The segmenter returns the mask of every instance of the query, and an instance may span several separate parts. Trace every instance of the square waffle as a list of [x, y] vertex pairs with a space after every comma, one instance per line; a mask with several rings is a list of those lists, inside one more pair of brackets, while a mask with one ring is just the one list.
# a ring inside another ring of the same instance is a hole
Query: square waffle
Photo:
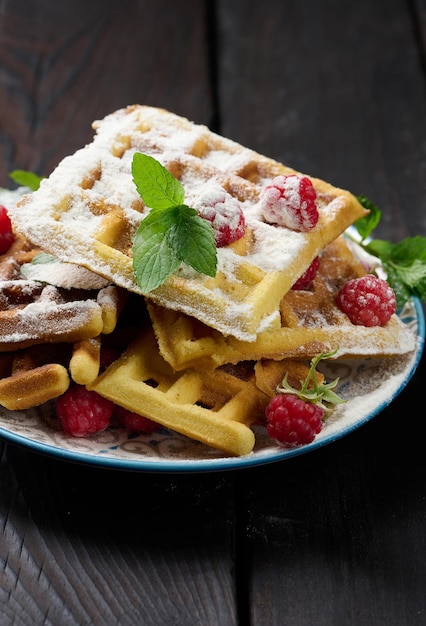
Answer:
[[102, 333], [109, 333], [114, 329], [121, 306], [126, 296], [116, 286], [107, 284], [99, 289], [62, 288], [43, 281], [27, 279], [21, 270], [23, 265], [29, 263], [41, 250], [34, 246], [22, 235], [18, 233], [14, 242], [7, 252], [0, 256], [0, 353], [40, 343], [74, 342], [92, 338]]
[[87, 387], [132, 412], [144, 415], [164, 426], [231, 455], [243, 455], [252, 451], [255, 441], [254, 433], [250, 427], [257, 422], [264, 422], [265, 409], [276, 387], [287, 372], [290, 384], [297, 385], [307, 376], [308, 368], [300, 363], [287, 360], [280, 362], [245, 362], [229, 368], [219, 368], [213, 371], [189, 369], [178, 373], [161, 357], [153, 329], [148, 326], [131, 344], [118, 360]]
[[149, 302], [148, 308], [162, 355], [176, 371], [191, 367], [212, 369], [226, 363], [235, 363], [242, 360], [267, 358], [272, 359], [294, 358], [309, 359], [322, 352], [337, 351], [335, 357], [393, 356], [411, 352], [415, 347], [415, 339], [413, 335], [395, 314], [384, 327], [354, 326], [335, 303], [336, 294], [349, 279], [366, 275], [365, 266], [356, 258], [343, 237], [339, 237], [325, 248], [320, 255], [320, 268], [315, 278], [307, 290], [290, 290], [283, 298], [280, 304], [281, 328], [260, 333], [255, 342], [245, 342], [221, 334], [196, 319]]
[[[12, 410], [22, 410], [41, 404], [64, 393], [68, 387], [71, 379], [80, 384], [85, 384], [96, 378], [99, 372], [101, 339], [114, 331], [122, 308], [128, 295], [114, 285], [106, 284], [100, 288], [57, 287], [44, 281], [27, 278], [22, 271], [24, 266], [32, 261], [40, 251], [22, 235], [18, 234], [9, 250], [0, 257], [0, 405]], [[75, 276], [75, 267], [60, 263], [62, 272], [69, 270], [71, 277]], [[44, 266], [44, 271], [53, 272], [53, 266]], [[95, 283], [99, 283], [98, 276], [92, 276]]]
[[[277, 175], [295, 173], [292, 169], [163, 109], [137, 105], [118, 110], [93, 124], [96, 134], [92, 142], [61, 162], [35, 193], [26, 196], [9, 212], [15, 227], [34, 243], [62, 260], [83, 266], [105, 277], [113, 283], [130, 291], [148, 296], [152, 302], [194, 317], [225, 335], [250, 342], [265, 328], [279, 328], [279, 302], [319, 252], [365, 212], [353, 195], [318, 179], [311, 179], [316, 191], [319, 222], [310, 232], [302, 233], [266, 223], [261, 217], [258, 200], [262, 189]], [[214, 278], [199, 274], [184, 265], [163, 284], [148, 294], [143, 294], [135, 279], [132, 266], [132, 240], [138, 225], [150, 210], [143, 204], [132, 180], [131, 164], [135, 151], [155, 157], [180, 180], [185, 190], [185, 203], [190, 205], [205, 183], [214, 181], [239, 200], [250, 235], [242, 247], [227, 246], [218, 249], [218, 270]]]

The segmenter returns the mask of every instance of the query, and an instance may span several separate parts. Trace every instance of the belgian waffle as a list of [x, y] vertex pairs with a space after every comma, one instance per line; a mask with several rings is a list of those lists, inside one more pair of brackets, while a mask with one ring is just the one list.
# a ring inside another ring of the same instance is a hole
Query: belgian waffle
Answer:
[[113, 330], [125, 295], [116, 286], [108, 285], [100, 289], [89, 289], [63, 288], [42, 282], [26, 278], [21, 271], [24, 264], [28, 263], [41, 251], [33, 245], [22, 235], [18, 234], [10, 249], [0, 257], [0, 352], [5, 352], [40, 343], [74, 342], [88, 339]]
[[260, 333], [255, 342], [243, 342], [229, 336], [225, 336], [193, 318], [149, 302], [148, 308], [163, 357], [177, 370], [193, 367], [214, 368], [226, 363], [235, 363], [242, 360], [267, 358], [280, 360], [284, 358], [310, 359], [321, 352], [330, 352], [337, 350], [335, 358], [346, 356], [358, 357], [399, 355], [415, 350], [415, 338], [395, 314], [385, 327], [354, 326], [335, 303], [336, 294], [349, 279], [365, 275], [366, 269], [349, 248], [343, 237], [339, 237], [325, 248], [320, 256], [320, 269], [308, 290], [290, 290], [280, 302], [281, 328]]
[[[279, 304], [283, 296], [319, 252], [365, 212], [353, 195], [318, 179], [311, 179], [316, 191], [319, 216], [318, 225], [306, 234], [268, 224], [261, 217], [258, 200], [262, 190], [276, 175], [294, 173], [292, 169], [163, 109], [135, 105], [118, 111], [93, 124], [96, 134], [92, 142], [61, 162], [49, 178], [43, 180], [38, 191], [24, 198], [9, 212], [16, 229], [23, 233], [35, 244], [63, 260], [86, 267], [125, 289], [147, 296], [153, 302], [196, 318], [221, 332], [243, 341], [254, 341], [258, 333], [267, 328], [279, 328]], [[244, 250], [230, 246], [218, 248], [218, 271], [214, 278], [199, 274], [184, 265], [162, 285], [148, 294], [143, 294], [133, 274], [131, 242], [138, 225], [149, 209], [143, 205], [132, 180], [131, 163], [135, 151], [153, 156], [184, 184], [186, 204], [190, 205], [204, 184], [214, 181], [239, 200], [244, 213], [250, 237]]]
[[141, 414], [173, 430], [231, 455], [246, 455], [253, 449], [255, 438], [251, 426], [257, 422], [264, 422], [264, 412], [275, 387], [288, 372], [291, 383], [296, 384], [306, 377], [308, 370], [303, 364], [286, 361], [275, 363], [271, 369], [266, 362], [256, 364], [245, 362], [229, 368], [219, 368], [211, 372], [189, 369], [179, 373], [173, 370], [160, 354], [152, 328], [146, 328], [117, 360], [87, 388], [92, 390], [133, 412]]
[[[85, 384], [96, 378], [99, 372], [101, 339], [115, 329], [122, 308], [127, 298], [127, 294], [115, 286], [109, 284], [97, 289], [69, 288], [59, 287], [25, 277], [22, 270], [41, 251], [20, 234], [16, 234], [14, 242], [7, 252], [0, 256], [0, 405], [12, 410], [26, 409], [60, 396], [68, 387], [71, 379], [80, 384]], [[94, 285], [99, 283], [98, 276], [93, 276]], [[75, 266], [71, 266], [71, 275], [75, 275]]]

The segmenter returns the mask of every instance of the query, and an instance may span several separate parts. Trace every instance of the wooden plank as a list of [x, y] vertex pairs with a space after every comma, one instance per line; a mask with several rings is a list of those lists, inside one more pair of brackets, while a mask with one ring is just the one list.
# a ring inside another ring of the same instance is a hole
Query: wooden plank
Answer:
[[166, 624], [236, 624], [234, 588], [231, 572], [233, 501], [233, 488], [228, 478], [212, 475], [192, 477], [116, 472], [66, 463], [27, 452], [10, 446], [4, 459], [0, 484], [0, 516], [2, 527], [0, 546], [2, 573], [0, 581], [1, 624], [27, 623], [72, 625], [89, 624], [151, 625]]
[[424, 621], [425, 604], [424, 591], [426, 576], [424, 561], [426, 549], [424, 534], [425, 502], [423, 497], [425, 464], [421, 441], [426, 433], [423, 423], [415, 427], [418, 439], [410, 444], [409, 459], [402, 453], [400, 417], [407, 411], [407, 399], [420, 391], [421, 379], [425, 373], [425, 366], [412, 385], [409, 394], [405, 394], [391, 407], [360, 430], [346, 438], [308, 456], [262, 469], [244, 480], [237, 492], [247, 494], [240, 502], [241, 522], [248, 531], [239, 556], [245, 560], [245, 570], [249, 573], [250, 605], [248, 612], [252, 624], [350, 624], [422, 625]]
[[[244, 1], [229, 3], [223, 0], [217, 6], [219, 50], [217, 65], [220, 132], [306, 172], [370, 197], [384, 212], [377, 236], [397, 241], [408, 235], [426, 234], [425, 191], [426, 108], [422, 56], [408, 4], [398, 0], [385, 3], [358, 2], [342, 3], [325, 0], [300, 3], [277, 3], [270, 0], [247, 7]], [[406, 391], [370, 423], [343, 440], [305, 457], [236, 475], [237, 513], [237, 582], [241, 597], [240, 620], [255, 625], [360, 624], [417, 625], [424, 623], [426, 574], [423, 523], [426, 511], [423, 491], [426, 468], [423, 452], [424, 423], [406, 408], [410, 398], [420, 397], [426, 366], [425, 359]], [[409, 448], [409, 459], [402, 453]]]
[[[276, 3], [271, 0], [251, 6], [248, 12], [244, 1], [232, 2], [232, 8], [223, 0], [218, 3], [219, 30], [218, 87], [220, 106], [221, 132], [306, 173], [324, 178], [357, 194], [365, 194], [384, 211], [381, 233], [393, 238], [426, 231], [422, 199], [425, 193], [426, 167], [426, 101], [421, 65], [421, 56], [414, 34], [412, 17], [404, 0], [392, 0], [382, 5], [366, 1], [345, 3], [333, 2]], [[410, 215], [409, 227], [405, 217], [408, 210]]]
[[112, 3], [95, 0], [89, 3], [82, 0], [69, 0], [59, 3], [15, 0], [3, 3], [0, 13], [0, 65], [2, 69], [0, 87], [1, 135], [0, 168], [0, 185], [7, 186], [7, 174], [14, 168], [28, 169], [47, 176], [59, 160], [92, 139], [91, 122], [118, 108], [135, 103], [165, 107], [198, 121], [209, 122], [212, 115], [209, 79], [206, 30], [207, 24], [205, 3], [189, 0], [180, 3], [178, 14], [169, 0], [128, 0]]

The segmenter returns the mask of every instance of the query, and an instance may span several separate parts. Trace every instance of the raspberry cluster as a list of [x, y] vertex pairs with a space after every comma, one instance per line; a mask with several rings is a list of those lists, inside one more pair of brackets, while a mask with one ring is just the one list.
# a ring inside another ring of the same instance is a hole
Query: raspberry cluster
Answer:
[[83, 385], [73, 384], [65, 393], [56, 400], [56, 412], [64, 432], [75, 437], [86, 437], [105, 430], [112, 425], [147, 434], [153, 433], [160, 426], [155, 422], [143, 416], [133, 413], [92, 391], [87, 390]]

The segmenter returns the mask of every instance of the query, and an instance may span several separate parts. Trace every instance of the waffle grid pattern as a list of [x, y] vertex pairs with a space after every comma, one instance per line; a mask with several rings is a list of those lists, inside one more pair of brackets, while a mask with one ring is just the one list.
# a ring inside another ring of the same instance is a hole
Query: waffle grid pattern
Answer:
[[[131, 159], [136, 150], [157, 158], [182, 182], [186, 193], [185, 201], [189, 206], [206, 181], [216, 181], [241, 202], [251, 236], [243, 252], [231, 246], [218, 250], [218, 271], [215, 279], [197, 274], [185, 266], [162, 285], [147, 295], [154, 302], [196, 317], [225, 334], [233, 335], [242, 340], [253, 341], [260, 330], [279, 326], [278, 306], [282, 297], [321, 249], [365, 212], [352, 194], [312, 178], [317, 194], [320, 217], [318, 224], [310, 233], [297, 233], [265, 223], [258, 214], [258, 199], [263, 186], [275, 176], [293, 170], [241, 146], [183, 118], [153, 107], [134, 106], [119, 111], [93, 124], [97, 132], [93, 142], [73, 155], [64, 159], [36, 193], [23, 199], [11, 213], [12, 220], [33, 242], [64, 260], [85, 266], [128, 290], [142, 293], [133, 276], [131, 243], [135, 231], [146, 211], [131, 179]], [[37, 214], [37, 221], [28, 218]]]

